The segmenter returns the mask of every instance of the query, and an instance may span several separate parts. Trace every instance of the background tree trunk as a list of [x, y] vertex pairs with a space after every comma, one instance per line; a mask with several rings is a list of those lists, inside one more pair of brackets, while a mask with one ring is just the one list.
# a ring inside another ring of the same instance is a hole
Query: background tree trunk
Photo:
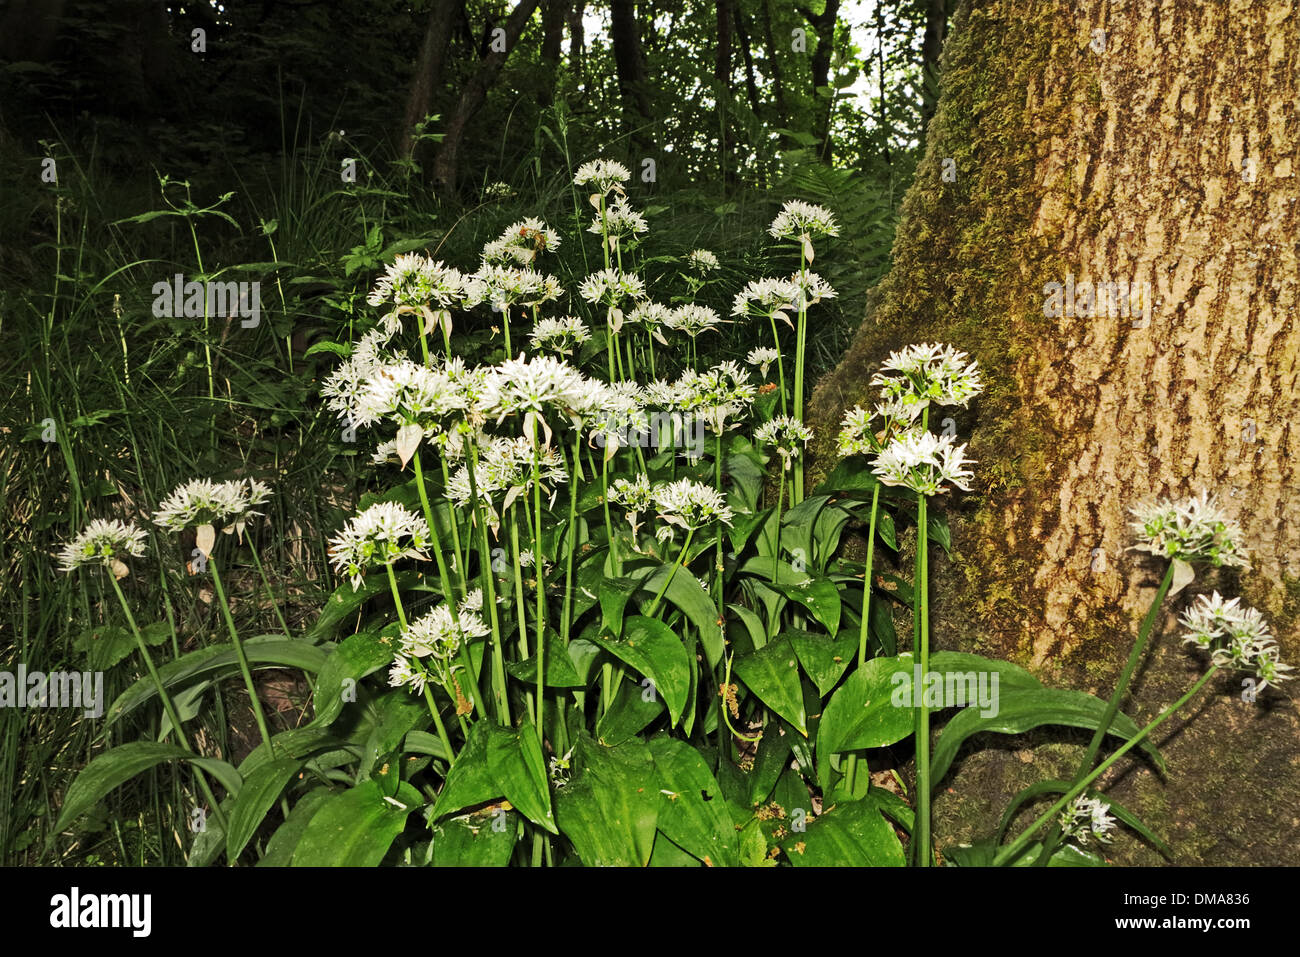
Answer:
[[650, 147], [646, 128], [652, 120], [645, 63], [634, 0], [613, 0], [611, 7], [611, 31], [620, 93], [624, 108], [625, 125], [638, 149], [644, 152]]
[[817, 38], [817, 43], [811, 59], [812, 92], [817, 104], [816, 117], [813, 133], [821, 140], [819, 158], [829, 165], [833, 154], [830, 131], [830, 119], [834, 95], [830, 88], [830, 68], [833, 56], [835, 30], [838, 16], [839, 0], [826, 0], [823, 11], [816, 15], [805, 8], [800, 8], [801, 13], [813, 28]]
[[433, 0], [416, 68], [407, 97], [401, 135], [401, 156], [411, 158], [413, 153], [413, 127], [429, 113], [433, 92], [440, 80], [457, 0]]
[[730, 5], [733, 0], [716, 0], [717, 39], [715, 49], [715, 72], [718, 123], [719, 167], [724, 185], [732, 183], [735, 174], [731, 161], [731, 123], [729, 113], [732, 91], [732, 54], [731, 50], [732, 24]]
[[946, 36], [951, 5], [951, 0], [927, 0], [925, 26], [922, 48], [922, 121], [927, 124], [933, 115], [937, 97], [941, 50]]
[[469, 121], [482, 105], [505, 60], [513, 49], [526, 24], [537, 8], [539, 0], [520, 0], [503, 25], [505, 33], [505, 51], [491, 49], [491, 36], [488, 36], [488, 48], [477, 71], [466, 84], [454, 111], [446, 124], [444, 138], [433, 163], [433, 180], [439, 188], [449, 191], [456, 190], [458, 153]]
[[545, 71], [538, 97], [539, 104], [544, 107], [551, 105], [554, 95], [554, 89], [562, 52], [562, 43], [565, 23], [569, 10], [568, 0], [545, 0], [542, 14], [543, 36], [540, 54]]
[[[810, 407], [822, 469], [830, 462], [842, 409], [874, 401], [865, 384], [887, 352], [913, 341], [944, 340], [973, 353], [985, 370], [990, 390], [952, 423], [971, 443], [979, 486], [950, 509], [956, 555], [951, 565], [936, 555], [937, 643], [1019, 660], [1052, 678], [1107, 695], [1164, 568], [1129, 548], [1128, 507], [1154, 496], [1212, 491], [1244, 528], [1255, 566], [1239, 580], [1205, 571], [1171, 606], [1180, 611], [1192, 593], [1216, 588], [1241, 592], [1269, 617], [1288, 662], [1300, 659], [1300, 428], [1300, 360], [1297, 147], [1300, 136], [1300, 14], [1295, 3], [1239, 4], [994, 0], [961, 6], [943, 55], [943, 91], [895, 240], [892, 271], [870, 298], [867, 318], [840, 365], [818, 385]], [[1182, 863], [1300, 863], [1300, 720], [1285, 690], [1262, 705], [1242, 702], [1239, 679], [1226, 677], [1160, 740], [1171, 771], [1165, 783], [1144, 765], [1128, 766], [1113, 793], [1171, 840]], [[1030, 754], [1051, 767], [1029, 768], [1002, 752], [982, 752], [962, 765], [938, 828], [940, 838], [969, 839], [964, 806], [985, 802], [996, 809], [1028, 779], [1068, 774], [1079, 750]], [[1044, 316], [1045, 285], [1073, 280], [1149, 282], [1153, 295], [1150, 321], [1109, 315]], [[1142, 723], [1186, 688], [1203, 664], [1182, 651], [1171, 611], [1126, 709]], [[1133, 843], [1110, 856], [1158, 862], [1151, 850]]]

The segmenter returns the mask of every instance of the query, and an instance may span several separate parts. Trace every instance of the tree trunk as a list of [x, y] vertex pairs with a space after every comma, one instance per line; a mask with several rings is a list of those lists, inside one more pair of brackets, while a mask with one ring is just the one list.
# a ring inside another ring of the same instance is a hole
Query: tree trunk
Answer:
[[803, 14], [813, 28], [818, 40], [811, 60], [812, 92], [817, 106], [814, 133], [821, 140], [820, 159], [826, 163], [830, 163], [833, 153], [830, 130], [830, 120], [833, 101], [833, 91], [829, 90], [830, 82], [830, 68], [833, 55], [835, 30], [838, 16], [839, 0], [827, 0], [821, 14], [813, 15], [810, 11], [800, 8]]
[[568, 30], [570, 38], [569, 63], [580, 86], [584, 80], [585, 74], [585, 36], [584, 17], [586, 0], [573, 0], [568, 16]]
[[731, 162], [731, 141], [729, 109], [732, 91], [731, 60], [731, 26], [730, 5], [734, 0], [717, 0], [716, 10], [717, 37], [714, 75], [716, 84], [719, 155], [719, 168], [724, 187], [735, 178]]
[[543, 11], [543, 38], [541, 48], [541, 59], [545, 73], [538, 96], [539, 105], [543, 107], [549, 106], [553, 101], [555, 81], [561, 59], [563, 34], [569, 6], [568, 0], [545, 0]]
[[950, 10], [950, 0], [928, 0], [926, 7], [926, 16], [922, 50], [922, 126], [928, 124], [933, 115], [937, 97], [940, 57], [944, 40], [947, 34], [948, 21]]
[[451, 192], [456, 190], [458, 153], [469, 121], [481, 107], [502, 66], [538, 5], [539, 0], [520, 0], [504, 24], [505, 51], [492, 49], [490, 36], [488, 51], [482, 59], [479, 68], [466, 84], [458, 103], [447, 123], [443, 140], [436, 155], [433, 166], [433, 179], [438, 188]]
[[412, 158], [415, 145], [413, 138], [414, 127], [428, 115], [434, 90], [440, 81], [443, 63], [456, 7], [456, 0], [433, 0], [416, 68], [407, 97], [401, 136], [401, 156]]
[[652, 120], [645, 64], [634, 0], [613, 0], [611, 7], [611, 32], [620, 92], [624, 107], [625, 126], [633, 141], [643, 153], [650, 145], [645, 130]]
[[760, 109], [759, 94], [756, 78], [755, 67], [749, 33], [746, 27], [741, 3], [737, 2], [733, 8], [735, 22], [736, 34], [745, 64], [745, 73], [746, 87], [751, 109], [757, 117]]
[[[1300, 659], [1300, 427], [1300, 326], [1298, 142], [1300, 12], [1294, 0], [1249, 6], [1162, 0], [1154, 3], [963, 2], [943, 54], [944, 87], [895, 241], [892, 271], [870, 298], [867, 318], [839, 366], [818, 385], [810, 407], [820, 469], [829, 465], [843, 409], [875, 401], [865, 383], [888, 352], [910, 342], [941, 340], [973, 353], [990, 386], [970, 411], [952, 413], [957, 434], [970, 438], [979, 487], [952, 506], [954, 561], [936, 555], [936, 643], [1021, 660], [1051, 677], [1107, 696], [1164, 568], [1132, 550], [1127, 508], [1157, 495], [1186, 496], [1207, 488], [1243, 527], [1255, 567], [1239, 579], [1201, 570], [1193, 587], [1165, 605], [1155, 650], [1126, 708], [1141, 724], [1185, 689], [1202, 665], [1181, 650], [1174, 616], [1198, 590], [1239, 591], [1270, 618], [1287, 662]], [[1144, 766], [1125, 772], [1116, 799], [1140, 805], [1187, 863], [1300, 863], [1298, 709], [1284, 694], [1270, 693], [1271, 707], [1244, 704], [1239, 679], [1226, 677], [1202, 693], [1194, 718], [1174, 720], [1160, 741], [1171, 771], [1163, 784]], [[1081, 282], [1150, 284], [1150, 317], [1089, 306]], [[1053, 283], [1074, 286], [1076, 309], [1050, 317]], [[1014, 758], [988, 801], [1004, 800], [1018, 783]]]

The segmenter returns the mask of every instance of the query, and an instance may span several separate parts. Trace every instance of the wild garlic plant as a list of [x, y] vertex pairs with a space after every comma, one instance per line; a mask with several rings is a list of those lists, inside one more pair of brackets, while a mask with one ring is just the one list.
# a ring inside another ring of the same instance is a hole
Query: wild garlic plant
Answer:
[[[545, 268], [563, 239], [541, 219], [522, 218], [486, 244], [473, 270], [405, 253], [388, 266], [367, 297], [378, 314], [319, 389], [326, 408], [369, 449], [376, 487], [336, 524], [327, 548], [338, 582], [315, 624], [295, 636], [240, 636], [215, 556], [218, 526], [239, 541], [272, 491], [257, 480], [191, 481], [166, 497], [153, 518], [163, 530], [193, 530], [216, 590], [232, 653], [202, 648], [156, 669], [117, 579], [145, 554], [143, 531], [121, 520], [92, 522], [63, 552], [65, 568], [106, 567], [150, 676], [109, 707], [109, 722], [158, 698], [182, 747], [179, 753], [139, 741], [100, 754], [67, 794], [60, 822], [72, 820], [145, 761], [188, 760], [215, 821], [193, 841], [191, 863], [255, 858], [262, 864], [668, 864], [721, 865], [932, 864], [931, 795], [972, 733], [995, 730], [998, 707], [1031, 717], [1030, 726], [1085, 719], [1096, 735], [1079, 772], [1035, 825], [1003, 845], [1008, 820], [985, 847], [945, 851], [949, 862], [1017, 863], [1030, 854], [1059, 861], [1059, 842], [1109, 841], [1115, 822], [1140, 830], [1140, 822], [1088, 786], [1127, 751], [1139, 746], [1158, 760], [1148, 734], [1117, 709], [1168, 589], [1193, 563], [1243, 564], [1239, 530], [1207, 499], [1140, 509], [1137, 545], [1171, 564], [1111, 701], [1046, 688], [1017, 666], [964, 653], [930, 652], [930, 543], [950, 546], [940, 499], [976, 488], [975, 465], [951, 433], [930, 431], [930, 407], [967, 407], [985, 388], [977, 362], [947, 344], [914, 344], [890, 355], [870, 384], [877, 403], [847, 412], [837, 440], [841, 461], [815, 489], [805, 490], [804, 370], [810, 310], [836, 293], [811, 270], [815, 241], [839, 231], [829, 210], [794, 200], [777, 214], [769, 233], [798, 247], [798, 272], [746, 282], [726, 319], [696, 296], [719, 278], [718, 257], [704, 249], [685, 257], [686, 300], [652, 290], [639, 273], [650, 227], [627, 194], [628, 170], [613, 160], [592, 160], [573, 178], [594, 212], [585, 235], [600, 237], [599, 267], [569, 291]], [[1187, 642], [1210, 656], [1210, 673], [1247, 666], [1268, 687], [1289, 677], [1261, 617], [1215, 595], [1186, 612]], [[237, 765], [191, 748], [174, 698], [241, 676], [263, 741]], [[272, 734], [251, 672], [264, 666], [302, 669], [313, 688], [311, 719]], [[932, 676], [994, 675], [1004, 686], [989, 712], [964, 709], [932, 741], [931, 717], [958, 704], [932, 695]], [[705, 364], [701, 345], [724, 321], [753, 323], [773, 340], [736, 360]], [[911, 737], [916, 748], [914, 796], [873, 783], [864, 762]], [[463, 329], [488, 325], [505, 352], [500, 361], [475, 365], [462, 353]], [[850, 557], [843, 544], [848, 528], [865, 530], [865, 562]], [[899, 537], [912, 524], [917, 545], [909, 579]], [[912, 620], [910, 651], [895, 631], [895, 612]], [[784, 332], [793, 340], [793, 389], [787, 387]], [[892, 553], [886, 572], [875, 568], [877, 540]], [[1125, 744], [1097, 765], [1108, 735]]]

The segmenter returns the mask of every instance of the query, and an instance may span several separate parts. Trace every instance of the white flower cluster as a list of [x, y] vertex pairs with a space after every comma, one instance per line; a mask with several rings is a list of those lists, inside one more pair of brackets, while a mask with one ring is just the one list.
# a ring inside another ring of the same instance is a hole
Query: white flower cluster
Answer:
[[501, 265], [530, 266], [541, 252], [553, 252], [560, 246], [561, 240], [559, 233], [551, 229], [541, 219], [529, 218], [510, 225], [497, 239], [485, 244], [481, 258], [484, 265]]
[[771, 347], [756, 347], [747, 354], [746, 361], [751, 365], [757, 366], [760, 370], [760, 374], [765, 377], [771, 364], [777, 360], [779, 356], [778, 349]]
[[630, 206], [625, 198], [620, 197], [604, 211], [603, 222], [600, 215], [596, 216], [588, 231], [597, 235], [606, 234], [611, 237], [620, 238], [645, 233], [648, 229], [648, 225], [644, 217]]
[[1255, 672], [1259, 690], [1289, 679], [1292, 666], [1280, 662], [1278, 645], [1270, 633], [1268, 624], [1259, 611], [1251, 607], [1240, 608], [1240, 598], [1225, 600], [1216, 592], [1211, 596], [1201, 595], [1180, 620], [1186, 631], [1184, 642], [1211, 653], [1211, 659], [1216, 666]]
[[710, 251], [702, 249], [695, 249], [687, 257], [687, 265], [692, 271], [702, 274], [716, 271], [721, 267], [716, 255]]
[[872, 381], [872, 386], [880, 386], [882, 398], [887, 407], [898, 409], [923, 409], [931, 404], [964, 407], [983, 390], [977, 362], [970, 361], [967, 355], [948, 346], [934, 343], [912, 345], [891, 354]]
[[579, 317], [568, 316], [559, 318], [548, 317], [540, 320], [535, 324], [529, 340], [534, 349], [550, 351], [566, 356], [571, 355], [578, 346], [590, 341], [592, 335], [585, 323]]
[[145, 551], [146, 532], [134, 524], [115, 519], [97, 519], [91, 521], [82, 532], [63, 548], [59, 555], [61, 571], [70, 572], [83, 565], [95, 564], [109, 567], [125, 558], [142, 556]]
[[790, 323], [785, 311], [796, 308], [795, 303], [800, 291], [797, 284], [788, 280], [772, 278], [763, 278], [750, 282], [733, 297], [732, 315], [739, 317], [752, 316], [775, 317]]
[[[920, 412], [920, 406], [891, 406], [879, 404], [871, 412], [857, 406], [845, 412], [837, 442], [839, 457], [845, 457], [858, 454], [875, 454], [881, 452], [896, 435], [915, 428], [914, 419]], [[879, 427], [872, 424], [876, 416], [882, 420]]]
[[395, 502], [380, 502], [355, 515], [330, 542], [329, 552], [333, 564], [339, 573], [348, 575], [354, 590], [361, 585], [366, 567], [390, 565], [403, 558], [428, 559], [425, 551], [431, 539], [430, 529], [424, 519]]
[[374, 307], [390, 303], [397, 307], [415, 307], [433, 305], [446, 308], [462, 301], [466, 290], [466, 279], [457, 269], [416, 254], [404, 254], [398, 256], [385, 270], [367, 297], [367, 302]]
[[965, 445], [957, 446], [951, 436], [936, 436], [932, 432], [904, 432], [893, 440], [875, 459], [872, 471], [886, 485], [906, 487], [921, 494], [929, 496], [945, 492], [944, 482], [969, 492], [969, 480], [973, 474], [963, 467], [971, 461], [965, 458]]
[[1243, 534], [1240, 526], [1219, 509], [1214, 498], [1204, 491], [1200, 496], [1178, 503], [1167, 499], [1129, 509], [1136, 519], [1130, 524], [1138, 540], [1134, 549], [1173, 560], [1208, 563], [1213, 566], [1250, 568], [1242, 542]]
[[563, 294], [563, 289], [555, 277], [537, 272], [531, 268], [485, 263], [466, 280], [465, 305], [470, 306], [487, 304], [503, 309], [515, 304], [534, 306], [557, 299]]
[[705, 331], [716, 328], [723, 321], [717, 312], [709, 307], [690, 303], [673, 308], [661, 324], [661, 328], [684, 333], [693, 339]]
[[790, 470], [793, 462], [802, 452], [804, 447], [813, 437], [812, 429], [790, 416], [777, 416], [764, 423], [755, 433], [755, 438], [759, 441], [774, 445], [783, 460], [783, 469]]
[[[409, 624], [399, 634], [399, 650], [389, 671], [389, 685], [393, 687], [408, 686], [414, 693], [423, 693], [430, 675], [422, 659], [426, 659], [434, 675], [453, 698], [457, 697], [453, 684], [453, 673], [461, 668], [452, 661], [469, 639], [488, 635], [490, 630], [479, 615], [471, 596], [467, 596], [454, 616], [447, 604], [440, 605], [427, 614]], [[481, 591], [477, 596], [477, 604], [481, 608]]]
[[639, 300], [646, 297], [644, 281], [634, 273], [624, 272], [612, 268], [601, 270], [586, 277], [579, 286], [579, 293], [584, 300], [591, 303], [603, 303], [615, 308], [626, 299]]
[[823, 207], [797, 200], [793, 200], [786, 203], [770, 225], [769, 234], [775, 239], [796, 239], [805, 240], [815, 235], [839, 236], [839, 228], [830, 212]]
[[582, 164], [575, 175], [574, 182], [576, 186], [588, 186], [602, 195], [612, 190], [621, 190], [623, 184], [630, 180], [631, 175], [626, 167], [614, 160], [598, 159]]
[[675, 482], [663, 483], [653, 488], [652, 495], [661, 521], [689, 530], [694, 530], [716, 521], [730, 526], [733, 518], [732, 510], [726, 504], [724, 496], [714, 488], [689, 479], [681, 479]]
[[1081, 794], [1062, 812], [1060, 822], [1064, 839], [1074, 838], [1081, 846], [1086, 846], [1090, 836], [1095, 836], [1100, 843], [1110, 843], [1113, 839], [1109, 833], [1115, 828], [1114, 818], [1109, 814], [1110, 805], [1097, 798], [1089, 798]]
[[206, 524], [222, 523], [226, 532], [241, 531], [248, 519], [261, 514], [252, 510], [252, 506], [264, 503], [270, 496], [270, 488], [261, 482], [253, 479], [240, 479], [217, 483], [207, 479], [196, 479], [180, 486], [164, 499], [153, 520], [158, 526], [174, 531]]

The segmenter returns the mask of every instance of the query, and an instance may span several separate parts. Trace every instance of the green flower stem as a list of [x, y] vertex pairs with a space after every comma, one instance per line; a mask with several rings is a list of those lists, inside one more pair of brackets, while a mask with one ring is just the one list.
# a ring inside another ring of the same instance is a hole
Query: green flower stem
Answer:
[[[515, 574], [513, 575], [515, 586], [514, 604], [518, 630], [518, 645], [520, 660], [525, 660], [530, 656], [527, 632], [527, 621], [520, 551], [517, 513], [515, 503], [511, 503], [509, 519], [510, 525], [511, 555]], [[532, 690], [526, 690], [526, 712], [534, 714], [534, 703]]]
[[[1130, 682], [1148, 642], [1160, 608], [1172, 584], [1173, 572], [1173, 562], [1171, 561], [1140, 628], [1123, 671], [1090, 741], [1088, 748], [1074, 775], [1074, 780], [1078, 779], [1092, 767], [1102, 744], [1117, 714]], [[1035, 862], [1035, 866], [1045, 866], [1059, 844], [1061, 837], [1059, 822], [1049, 832], [1039, 856]]]
[[580, 459], [581, 441], [581, 433], [575, 431], [570, 478], [570, 492], [565, 545], [565, 589], [561, 622], [561, 630], [562, 642], [567, 650], [570, 640], [574, 566], [574, 554], [576, 542], [577, 506], [578, 485], [583, 476]]
[[[868, 639], [870, 609], [874, 550], [881, 484], [877, 482], [874, 488], [869, 523], [868, 542], [864, 573], [864, 582], [857, 665], [860, 669], [865, 665]], [[850, 794], [855, 793], [856, 774], [858, 755], [852, 752], [848, 758], [847, 774], [846, 778]]]
[[477, 444], [471, 440], [468, 444], [469, 461], [467, 470], [472, 504], [471, 521], [478, 530], [480, 575], [484, 592], [484, 603], [489, 611], [493, 660], [492, 677], [497, 719], [506, 726], [511, 725], [508, 700], [505, 683], [502, 646], [503, 640], [496, 600], [495, 578], [492, 570], [487, 530], [477, 490], [475, 476], [477, 465]]
[[[431, 542], [444, 599], [454, 626], [463, 637], [459, 620], [458, 601], [458, 590], [453, 587], [444, 556], [439, 525], [427, 494], [419, 449], [412, 454], [417, 486], [425, 519], [431, 534]], [[476, 681], [467, 681], [471, 690], [471, 705], [482, 714], [484, 709]], [[463, 661], [467, 667], [467, 675], [473, 676], [472, 661], [469, 657], [462, 639], [460, 646]], [[459, 701], [457, 701], [457, 717], [463, 719], [459, 711]]]
[[787, 391], [783, 367], [783, 360], [779, 335], [774, 315], [769, 317], [771, 325], [774, 343], [777, 355], [776, 360], [778, 368], [782, 414], [788, 416], [787, 397]]
[[544, 634], [546, 618], [545, 609], [545, 581], [543, 559], [540, 455], [539, 451], [537, 422], [535, 417], [532, 421], [533, 461], [532, 471], [534, 504], [533, 518], [534, 522], [533, 539], [536, 580], [536, 627], [537, 683], [536, 718], [539, 745], [545, 749], [544, 720]]
[[[124, 595], [116, 578], [109, 570], [108, 574], [136, 641], [139, 650], [165, 710], [172, 724], [179, 744], [187, 752], [196, 753], [185, 735], [180, 717], [163, 683]], [[192, 769], [200, 788], [213, 810], [214, 814], [225, 829], [227, 823], [225, 815], [215, 797], [203, 771], [193, 764]]]
[[[725, 560], [723, 542], [723, 526], [721, 520], [717, 524], [715, 536], [715, 579], [713, 585], [718, 621], [724, 620], [724, 586]], [[724, 495], [722, 484], [722, 435], [721, 430], [717, 435], [715, 441], [715, 488], [720, 495]]]
[[1056, 816], [1094, 781], [1126, 754], [1141, 743], [1157, 727], [1185, 705], [1219, 670], [1218, 666], [1213, 666], [1199, 679], [1183, 697], [1163, 711], [1088, 775], [1073, 785], [1070, 790], [1032, 824], [1013, 842], [997, 853], [993, 861], [994, 866], [1004, 865], [1016, 859], [1039, 829], [1050, 819]]
[[236, 629], [214, 555], [208, 555], [208, 566], [211, 571], [226, 625], [233, 642], [241, 672], [249, 695], [256, 722], [269, 754], [273, 757], [276, 753], [251, 673], [245, 651]]
[[647, 327], [648, 356], [652, 380], [657, 379], [657, 374], [655, 368], [655, 363], [654, 344], [653, 331]]
[[[424, 689], [424, 694], [430, 714], [434, 722], [440, 738], [449, 756], [449, 767], [454, 760], [456, 752], [452, 747], [431, 691], [426, 683]], [[403, 604], [391, 563], [386, 563], [385, 568], [400, 627], [404, 631], [409, 627]], [[423, 664], [416, 663], [423, 671]]]
[[693, 528], [688, 530], [685, 541], [664, 582], [647, 612], [646, 617], [654, 617], [659, 606], [678, 569], [682, 564], [683, 560], [692, 541], [695, 529]]
[[[464, 597], [468, 587], [466, 580], [466, 569], [465, 558], [459, 532], [459, 524], [453, 511], [451, 518], [450, 528], [453, 544], [453, 553], [457, 575], [456, 582], [460, 587], [460, 592], [455, 596], [459, 599]], [[442, 474], [444, 491], [450, 486], [450, 476], [445, 456], [438, 456]]]
[[512, 358], [512, 348], [510, 336], [509, 315], [509, 303], [502, 305], [501, 313], [502, 319], [502, 328], [504, 333], [505, 353], [507, 359]]
[[[914, 837], [919, 853], [918, 866], [931, 867], [932, 859], [930, 828], [931, 821], [930, 758], [930, 713], [922, 694], [918, 714], [917, 749], [918, 787], [916, 833]], [[920, 595], [920, 646], [919, 663], [922, 676], [928, 674], [929, 658], [928, 596], [928, 529], [926, 496], [918, 492], [918, 536], [917, 573]]]
[[[775, 516], [775, 545], [772, 564], [772, 579], [774, 583], [778, 581], [779, 558], [781, 547], [781, 529], [782, 505], [784, 496], [785, 480], [784, 475], [785, 471], [784, 466], [777, 487], [777, 498]], [[770, 627], [769, 637], [779, 632], [779, 621], [774, 621]]]
[[[794, 390], [794, 418], [802, 423], [804, 406], [804, 374], [807, 326], [807, 310], [806, 297], [803, 293], [805, 282], [807, 263], [804, 249], [801, 244], [799, 273], [800, 277], [800, 306], [797, 329], [796, 364]], [[792, 507], [803, 501], [804, 493], [804, 467], [801, 459], [794, 473], [795, 496], [792, 502]]]

